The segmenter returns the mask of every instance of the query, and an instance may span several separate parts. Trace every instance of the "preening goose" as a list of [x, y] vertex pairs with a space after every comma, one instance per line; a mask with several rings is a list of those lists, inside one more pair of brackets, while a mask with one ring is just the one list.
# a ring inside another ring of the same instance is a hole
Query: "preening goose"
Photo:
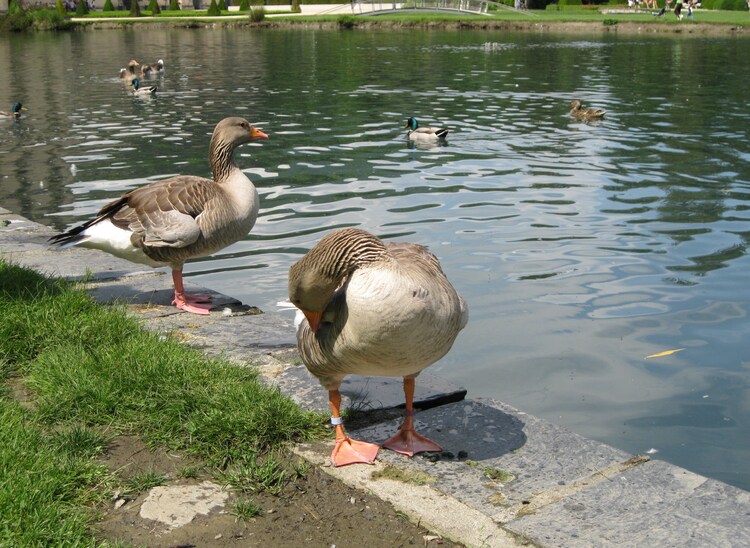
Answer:
[[179, 309], [198, 314], [208, 314], [210, 307], [206, 296], [185, 295], [182, 272], [185, 261], [190, 258], [209, 255], [243, 238], [253, 228], [259, 209], [259, 200], [256, 188], [234, 161], [234, 150], [243, 143], [268, 138], [266, 134], [252, 126], [244, 118], [230, 117], [220, 121], [214, 129], [209, 146], [209, 161], [213, 175], [213, 180], [195, 176], [178, 176], [155, 182], [127, 193], [102, 208], [94, 219], [50, 239], [51, 243], [65, 247], [76, 245], [99, 249], [128, 260], [156, 267], [170, 266], [174, 287], [174, 303]]
[[569, 114], [574, 117], [583, 120], [593, 120], [601, 118], [606, 114], [606, 110], [599, 108], [582, 108], [582, 104], [581, 101], [576, 99], [570, 102], [569, 107], [571, 107]]
[[26, 110], [22, 105], [22, 103], [18, 102], [13, 102], [10, 112], [0, 111], [0, 118], [7, 119], [18, 120], [21, 116], [21, 111]]
[[414, 117], [410, 117], [407, 121], [405, 127], [408, 128], [407, 134], [407, 138], [414, 141], [434, 142], [436, 141], [445, 139], [448, 133], [448, 129], [439, 127], [419, 127], [418, 121]]
[[437, 258], [420, 245], [408, 243], [385, 243], [370, 233], [354, 228], [345, 228], [329, 233], [289, 270], [289, 299], [304, 315], [297, 328], [297, 344], [303, 361], [308, 369], [327, 390], [337, 439], [330, 459], [334, 466], [373, 462], [379, 449], [378, 445], [350, 439], [345, 432], [340, 415], [341, 398], [338, 387], [348, 374], [403, 377], [406, 408], [404, 421], [396, 435], [383, 443], [384, 447], [410, 456], [419, 452], [441, 450], [440, 446], [415, 431], [413, 402], [415, 379], [420, 372], [446, 354], [468, 319], [468, 308], [442, 271]]
[[159, 59], [156, 63], [150, 64], [143, 64], [141, 67], [141, 76], [146, 78], [158, 75], [164, 73], [164, 63], [162, 59]]

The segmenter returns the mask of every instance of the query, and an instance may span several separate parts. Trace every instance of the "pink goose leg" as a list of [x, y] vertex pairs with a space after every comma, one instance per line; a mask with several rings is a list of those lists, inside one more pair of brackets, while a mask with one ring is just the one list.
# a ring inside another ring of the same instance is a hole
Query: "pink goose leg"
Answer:
[[206, 303], [210, 303], [210, 296], [201, 294], [199, 295], [186, 295], [184, 288], [182, 270], [172, 269], [172, 277], [175, 290], [173, 304], [179, 309], [191, 313], [203, 315], [208, 315], [212, 305]]
[[422, 452], [433, 452], [442, 451], [442, 447], [431, 440], [417, 433], [414, 428], [414, 415], [413, 402], [415, 386], [415, 377], [404, 377], [404, 389], [406, 404], [405, 416], [404, 421], [396, 435], [387, 440], [383, 443], [383, 447], [390, 449], [396, 452], [410, 456]]

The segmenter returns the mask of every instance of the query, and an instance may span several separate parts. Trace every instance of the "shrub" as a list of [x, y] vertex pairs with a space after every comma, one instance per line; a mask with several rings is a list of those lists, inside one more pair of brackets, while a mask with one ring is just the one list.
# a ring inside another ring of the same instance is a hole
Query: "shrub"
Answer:
[[249, 0], [242, 0], [240, 1], [239, 10], [242, 11], [249, 11], [250, 7]]
[[115, 8], [111, 0], [106, 0], [103, 6], [103, 11], [115, 11]]
[[12, 16], [24, 13], [24, 10], [21, 4], [20, 0], [10, 0], [8, 7], [7, 15]]
[[140, 8], [138, 2], [138, 0], [131, 0], [130, 10], [129, 15], [132, 17], [141, 17], [141, 13]]
[[172, 11], [178, 11], [180, 10], [179, 1], [177, 0], [170, 0], [169, 6], [169, 10]]
[[219, 0], [217, 5], [219, 10], [221, 11], [225, 11], [228, 9], [224, 0]]
[[220, 16], [221, 12], [218, 7], [216, 0], [211, 0], [210, 6], [209, 7], [207, 11], [207, 15], [210, 16]]
[[162, 12], [160, 8], [157, 0], [150, 0], [149, 4], [147, 9], [151, 12], [152, 15], [156, 15]]
[[41, 9], [35, 9], [28, 12], [33, 21], [33, 28], [36, 30], [59, 30], [65, 28], [67, 24], [64, 16], [60, 14], [57, 8], [51, 9], [43, 8]]
[[350, 29], [354, 27], [356, 20], [354, 16], [347, 14], [343, 14], [338, 16], [337, 21], [339, 28]]
[[250, 12], [250, 20], [253, 22], [262, 22], [265, 18], [265, 10], [262, 6], [258, 8], [253, 8]]
[[0, 31], [7, 32], [18, 32], [27, 30], [32, 26], [33, 21], [29, 15], [24, 12], [17, 12], [17, 13], [0, 18]]
[[86, 2], [86, 0], [78, 0], [76, 9], [75, 14], [76, 16], [81, 17], [87, 15], [89, 12], [88, 6]]

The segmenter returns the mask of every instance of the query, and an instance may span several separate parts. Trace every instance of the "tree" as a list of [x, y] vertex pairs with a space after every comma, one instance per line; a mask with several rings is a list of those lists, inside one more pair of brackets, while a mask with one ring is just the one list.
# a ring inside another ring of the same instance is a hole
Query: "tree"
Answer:
[[89, 13], [89, 9], [86, 0], [78, 0], [75, 15], [79, 17], [87, 15]]
[[60, 15], [64, 17], [67, 15], [67, 11], [62, 1], [63, 0], [57, 0], [56, 5], [56, 9]]
[[106, 0], [103, 7], [103, 11], [115, 11], [114, 5], [112, 4], [112, 0]]
[[138, 0], [131, 0], [130, 15], [132, 17], [141, 17], [141, 13], [140, 8], [138, 2]]
[[210, 6], [209, 7], [207, 11], [207, 15], [210, 16], [220, 16], [221, 12], [216, 2], [216, 0], [211, 0]]
[[156, 15], [162, 12], [160, 8], [157, 0], [150, 0], [149, 4], [147, 9], [151, 12], [152, 15]]
[[179, 1], [180, 0], [170, 0], [169, 9], [171, 11], [178, 11], [180, 10]]

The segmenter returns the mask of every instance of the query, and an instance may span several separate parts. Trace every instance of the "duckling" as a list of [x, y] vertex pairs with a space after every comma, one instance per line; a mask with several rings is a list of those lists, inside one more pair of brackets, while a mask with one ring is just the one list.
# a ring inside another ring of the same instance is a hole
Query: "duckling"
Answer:
[[576, 99], [570, 102], [569, 106], [572, 107], [569, 114], [572, 116], [582, 120], [592, 120], [601, 118], [606, 114], [606, 110], [599, 108], [582, 108], [582, 104], [581, 101]]
[[133, 89], [133, 95], [137, 97], [150, 97], [155, 95], [157, 90], [157, 86], [153, 85], [152, 86], [140, 87], [140, 81], [137, 77], [132, 81]]
[[16, 120], [21, 117], [21, 110], [26, 110], [22, 105], [22, 103], [18, 102], [14, 102], [10, 112], [0, 111], [0, 118], [5, 119], [11, 119]]
[[407, 121], [405, 127], [408, 128], [407, 134], [407, 138], [414, 141], [428, 142], [442, 140], [446, 138], [448, 133], [448, 129], [439, 127], [420, 127], [416, 118], [410, 117]]

